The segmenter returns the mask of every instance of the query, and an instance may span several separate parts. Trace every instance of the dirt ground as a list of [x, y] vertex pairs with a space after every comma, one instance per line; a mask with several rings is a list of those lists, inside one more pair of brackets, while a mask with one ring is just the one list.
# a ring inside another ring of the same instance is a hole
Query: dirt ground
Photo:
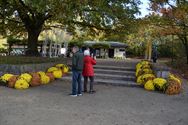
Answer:
[[188, 84], [184, 82], [184, 91], [179, 95], [173, 96], [169, 96], [161, 93], [155, 92], [150, 92], [146, 91], [142, 88], [136, 88], [112, 86], [98, 85], [94, 85], [97, 93], [93, 94], [84, 94], [83, 96], [75, 97], [71, 97], [68, 95], [70, 92], [70, 82], [66, 81], [58, 80], [51, 84], [43, 86], [28, 89], [23, 91], [7, 88], [0, 85], [0, 125], [188, 125]]

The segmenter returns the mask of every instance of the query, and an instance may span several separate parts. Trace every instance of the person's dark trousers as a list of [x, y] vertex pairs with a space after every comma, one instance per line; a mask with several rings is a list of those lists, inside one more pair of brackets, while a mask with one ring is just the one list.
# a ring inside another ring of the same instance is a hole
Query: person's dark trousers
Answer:
[[88, 77], [86, 76], [84, 76], [84, 92], [87, 92], [87, 88], [88, 78], [89, 77], [90, 81], [90, 91], [93, 91], [93, 86], [94, 80], [94, 76], [89, 76]]
[[157, 59], [158, 58], [153, 58], [153, 62], [156, 63]]
[[75, 95], [83, 93], [82, 92], [82, 81], [81, 83], [82, 73], [81, 72], [73, 70], [72, 73], [73, 73], [72, 76], [72, 95]]

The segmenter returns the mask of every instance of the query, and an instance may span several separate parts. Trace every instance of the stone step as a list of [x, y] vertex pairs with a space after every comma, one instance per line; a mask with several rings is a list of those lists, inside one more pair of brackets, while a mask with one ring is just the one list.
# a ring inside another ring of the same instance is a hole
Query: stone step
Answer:
[[130, 76], [135, 76], [135, 71], [129, 71], [123, 70], [125, 71], [117, 70], [103, 69], [94, 69], [94, 71], [95, 73], [108, 74], [123, 75]]
[[[95, 73], [95, 79], [101, 79], [114, 80], [118, 80], [131, 81], [135, 81], [136, 77], [135, 79], [135, 76], [129, 76], [123, 75], [111, 74], [107, 74]], [[71, 72], [67, 75], [71, 77], [72, 73]]]
[[101, 69], [112, 70], [125, 71], [135, 71], [135, 66], [129, 67], [125, 67], [113, 66], [109, 66], [99, 65], [95, 65], [94, 68], [97, 69]]
[[[126, 66], [128, 67], [124, 66], [123, 67], [119, 66], [113, 66], [99, 65], [94, 65], [94, 69], [99, 69], [112, 70], [125, 71], [135, 71], [135, 65], [131, 66]], [[71, 65], [68, 66], [71, 68]]]
[[105, 79], [116, 80], [120, 80], [131, 81], [135, 81], [136, 77], [135, 79], [135, 76], [119, 75], [113, 74], [104, 74], [96, 73], [95, 75], [96, 79]]
[[[107, 85], [120, 86], [135, 87], [139, 87], [139, 85], [135, 84], [137, 83], [133, 81], [119, 80], [104, 79], [96, 79], [94, 80], [96, 84], [102, 84]], [[72, 80], [71, 76], [65, 76], [60, 79], [62, 80], [66, 80], [71, 81]], [[83, 79], [82, 80], [83, 82]]]

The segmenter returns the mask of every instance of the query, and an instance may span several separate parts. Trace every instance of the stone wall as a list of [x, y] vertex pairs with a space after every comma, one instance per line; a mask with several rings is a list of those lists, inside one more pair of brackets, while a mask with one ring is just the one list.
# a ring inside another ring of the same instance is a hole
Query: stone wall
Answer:
[[154, 63], [153, 65], [152, 63], [152, 68], [154, 71], [157, 77], [168, 78], [170, 71], [171, 70], [168, 66], [159, 64], [160, 63]]
[[0, 76], [5, 73], [19, 74], [23, 73], [27, 72], [25, 73], [30, 72], [45, 71], [50, 67], [51, 67], [59, 63], [63, 63], [66, 64], [66, 60], [65, 62], [53, 62], [49, 63], [33, 64], [26, 64], [18, 65], [4, 64], [0, 64]]

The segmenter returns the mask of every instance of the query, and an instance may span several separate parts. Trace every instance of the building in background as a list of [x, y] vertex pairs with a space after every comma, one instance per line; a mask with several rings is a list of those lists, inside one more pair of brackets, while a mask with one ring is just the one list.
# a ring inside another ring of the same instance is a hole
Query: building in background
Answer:
[[95, 50], [95, 53], [98, 58], [126, 58], [126, 49], [128, 46], [124, 43], [112, 41], [102, 41], [98, 42], [94, 41], [85, 41], [83, 47], [84, 48], [88, 47]]

